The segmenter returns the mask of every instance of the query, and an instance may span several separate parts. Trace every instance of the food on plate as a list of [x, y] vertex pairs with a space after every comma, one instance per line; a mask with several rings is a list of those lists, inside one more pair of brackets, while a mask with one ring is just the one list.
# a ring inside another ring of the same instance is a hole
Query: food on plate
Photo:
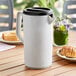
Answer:
[[17, 36], [15, 31], [10, 31], [12, 32], [6, 32], [2, 33], [2, 36], [3, 40], [10, 41], [19, 41], [19, 38]]
[[61, 55], [72, 58], [76, 58], [76, 48], [71, 46], [66, 46], [62, 47], [62, 48], [60, 52]]

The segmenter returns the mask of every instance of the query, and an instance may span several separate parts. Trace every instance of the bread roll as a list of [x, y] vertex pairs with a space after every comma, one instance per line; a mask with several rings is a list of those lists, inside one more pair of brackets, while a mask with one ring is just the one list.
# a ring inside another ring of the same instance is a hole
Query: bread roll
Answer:
[[61, 50], [61, 52], [60, 50], [61, 55], [68, 57], [75, 58], [76, 56], [76, 48], [71, 46], [64, 46]]
[[3, 40], [10, 41], [19, 41], [18, 37], [16, 36], [16, 32], [14, 31], [12, 32], [6, 32], [2, 33], [2, 36]]

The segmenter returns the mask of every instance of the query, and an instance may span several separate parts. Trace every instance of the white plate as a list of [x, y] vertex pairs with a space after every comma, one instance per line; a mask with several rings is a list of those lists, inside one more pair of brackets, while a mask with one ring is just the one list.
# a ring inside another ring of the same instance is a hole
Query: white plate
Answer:
[[64, 56], [60, 54], [61, 49], [60, 49], [56, 52], [58, 56], [62, 58], [67, 60], [76, 62], [76, 58], [72, 58]]
[[0, 32], [0, 42], [11, 44], [21, 44], [23, 42], [19, 41], [9, 41], [3, 40], [2, 35], [2, 33], [7, 32], [13, 32], [11, 31], [3, 31], [5, 32]]

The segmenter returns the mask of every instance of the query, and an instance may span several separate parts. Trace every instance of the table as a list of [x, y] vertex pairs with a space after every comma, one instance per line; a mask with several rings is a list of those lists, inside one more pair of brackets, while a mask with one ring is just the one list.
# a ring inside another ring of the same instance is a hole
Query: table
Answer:
[[[60, 47], [54, 47], [53, 52], [53, 63], [51, 67], [45, 69], [39, 70], [34, 70], [29, 68], [24, 65], [24, 53], [23, 55], [24, 51], [23, 45], [16, 45], [17, 47], [13, 49], [2, 52], [0, 52], [0, 76], [76, 76], [76, 63], [65, 60], [57, 56], [56, 53], [57, 49], [62, 48]], [[71, 44], [75, 45], [76, 43], [76, 37], [75, 39], [76, 32], [74, 31], [70, 31], [69, 34], [69, 44]]]

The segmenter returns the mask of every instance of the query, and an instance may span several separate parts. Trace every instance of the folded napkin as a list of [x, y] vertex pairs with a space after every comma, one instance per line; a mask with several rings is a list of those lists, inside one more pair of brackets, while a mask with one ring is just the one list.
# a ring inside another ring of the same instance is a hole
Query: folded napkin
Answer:
[[14, 45], [10, 45], [2, 43], [0, 43], [0, 51], [3, 51], [11, 49], [17, 47]]

